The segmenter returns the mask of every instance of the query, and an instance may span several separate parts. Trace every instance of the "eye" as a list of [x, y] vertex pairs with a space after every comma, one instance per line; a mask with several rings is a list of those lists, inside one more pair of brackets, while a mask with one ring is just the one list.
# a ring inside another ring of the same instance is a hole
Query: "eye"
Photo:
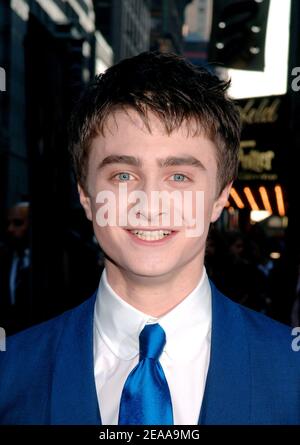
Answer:
[[175, 182], [184, 182], [189, 179], [186, 175], [182, 174], [173, 174], [172, 177], [173, 177]]
[[117, 179], [118, 179], [118, 180], [123, 182], [131, 180], [130, 179], [130, 177], [134, 178], [133, 177], [130, 173], [125, 172], [121, 172], [117, 174], [112, 177]]

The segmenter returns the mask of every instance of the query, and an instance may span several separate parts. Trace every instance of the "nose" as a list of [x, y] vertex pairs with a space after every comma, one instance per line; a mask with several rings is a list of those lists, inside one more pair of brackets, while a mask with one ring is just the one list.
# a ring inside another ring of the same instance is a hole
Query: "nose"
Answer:
[[144, 181], [140, 191], [142, 192], [139, 197], [139, 201], [138, 212], [136, 212], [137, 218], [149, 225], [165, 226], [170, 224], [167, 222], [162, 220], [163, 215], [167, 216], [170, 212], [167, 206], [162, 204], [162, 197], [161, 193], [164, 191], [160, 187], [156, 180], [151, 178]]

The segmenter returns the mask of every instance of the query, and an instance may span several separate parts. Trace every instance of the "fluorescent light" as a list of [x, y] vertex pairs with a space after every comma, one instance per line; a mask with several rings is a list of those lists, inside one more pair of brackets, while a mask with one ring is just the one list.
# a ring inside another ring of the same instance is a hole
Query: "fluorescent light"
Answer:
[[281, 256], [282, 255], [278, 252], [271, 252], [270, 254], [270, 258], [273, 259], [279, 259]]
[[246, 187], [243, 189], [252, 210], [253, 211], [259, 211], [259, 208], [255, 200], [250, 188], [248, 187]]
[[251, 221], [256, 222], [260, 222], [267, 218], [271, 215], [271, 213], [265, 210], [252, 210], [250, 213], [250, 217]]
[[266, 188], [262, 186], [258, 188], [265, 208], [268, 212], [272, 213], [272, 209], [267, 192]]
[[241, 209], [245, 207], [240, 197], [234, 187], [232, 187], [230, 191], [230, 194], [232, 198], [237, 206], [237, 207]]
[[280, 185], [276, 185], [274, 189], [275, 191], [277, 203], [278, 212], [281, 217], [285, 216], [285, 209], [284, 202], [283, 198], [282, 189]]

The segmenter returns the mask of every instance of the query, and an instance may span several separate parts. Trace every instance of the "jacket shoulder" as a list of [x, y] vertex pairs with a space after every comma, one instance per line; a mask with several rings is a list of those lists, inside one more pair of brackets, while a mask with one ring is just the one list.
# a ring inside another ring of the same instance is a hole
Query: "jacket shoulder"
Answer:
[[299, 381], [300, 361], [300, 354], [295, 347], [296, 341], [300, 346], [300, 339], [295, 338], [295, 334], [291, 327], [274, 320], [267, 316], [245, 307], [229, 299], [218, 291], [216, 297], [222, 307], [222, 315], [227, 319], [230, 324], [235, 326], [235, 332], [237, 336], [243, 337], [243, 341], [248, 345], [249, 353], [253, 361], [258, 364], [264, 364], [270, 371], [272, 368], [274, 375], [279, 370], [297, 374], [297, 381]]
[[80, 321], [82, 317], [91, 310], [91, 305], [93, 305], [95, 294], [87, 300], [76, 307], [68, 310], [54, 318], [31, 327], [24, 330], [7, 338], [6, 351], [2, 355], [2, 362], [0, 360], [0, 364], [11, 355], [15, 355], [17, 351], [19, 356], [20, 354], [28, 357], [37, 355], [41, 350], [46, 348], [48, 352], [54, 351], [63, 332], [68, 329], [73, 325]]
[[28, 392], [28, 387], [33, 391], [35, 386], [46, 387], [50, 384], [55, 364], [57, 352], [62, 342], [70, 341], [75, 339], [81, 329], [84, 329], [84, 322], [92, 311], [94, 299], [94, 295], [92, 297], [77, 307], [67, 311], [60, 315], [54, 318], [13, 335], [7, 338], [5, 351], [0, 353], [0, 414], [1, 412], [1, 405], [11, 399], [13, 394], [23, 394]]
[[238, 305], [240, 311], [243, 318], [244, 324], [249, 334], [249, 339], [253, 341], [258, 341], [264, 343], [272, 343], [281, 347], [281, 346], [287, 342], [291, 347], [292, 333], [292, 328], [289, 326], [275, 320], [261, 313], [259, 313], [251, 309]]

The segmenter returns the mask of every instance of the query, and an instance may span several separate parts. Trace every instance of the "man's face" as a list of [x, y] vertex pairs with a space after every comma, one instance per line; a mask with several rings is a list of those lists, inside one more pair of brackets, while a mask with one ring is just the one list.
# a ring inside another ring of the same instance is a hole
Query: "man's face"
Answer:
[[23, 247], [27, 244], [28, 240], [29, 230], [29, 208], [30, 207], [26, 206], [19, 205], [12, 208], [8, 211], [7, 222], [7, 232], [10, 243], [15, 247]]
[[[150, 116], [151, 133], [147, 130], [138, 114], [133, 111], [126, 112], [120, 111], [113, 117], [109, 117], [104, 137], [99, 135], [92, 141], [89, 158], [86, 191], [79, 187], [81, 202], [85, 209], [88, 218], [92, 220], [96, 237], [99, 243], [109, 260], [132, 276], [141, 277], [164, 277], [171, 274], [176, 274], [185, 268], [189, 271], [192, 264], [200, 270], [203, 263], [205, 243], [210, 222], [216, 220], [220, 214], [228, 196], [228, 187], [219, 196], [217, 181], [216, 149], [213, 143], [203, 135], [193, 137], [188, 134], [186, 126], [168, 136], [159, 120], [154, 115]], [[103, 204], [97, 203], [96, 199], [99, 192], [108, 191], [116, 198], [116, 215], [124, 214], [124, 209], [128, 217], [134, 206], [133, 203], [124, 206], [124, 198], [119, 202], [119, 184], [127, 185], [127, 195], [135, 191], [142, 191], [148, 199], [136, 214], [138, 226], [134, 225], [129, 217], [126, 226], [108, 225], [104, 227], [99, 225], [99, 210]], [[187, 230], [191, 221], [180, 207], [172, 202], [167, 211], [152, 204], [151, 195], [152, 191], [169, 193], [176, 192], [184, 200], [184, 192], [189, 192], [188, 206], [192, 216], [202, 220], [204, 229], [196, 236], [191, 236]], [[183, 224], [179, 227], [174, 215], [181, 211]], [[168, 226], [163, 222], [163, 213], [169, 213], [170, 219]], [[202, 192], [204, 206], [197, 207], [201, 200], [196, 192]], [[131, 233], [133, 229], [140, 230], [137, 234]], [[171, 230], [171, 234], [167, 235], [167, 229]], [[153, 229], [161, 231], [154, 234]], [[122, 163], [119, 156], [123, 156]]]

